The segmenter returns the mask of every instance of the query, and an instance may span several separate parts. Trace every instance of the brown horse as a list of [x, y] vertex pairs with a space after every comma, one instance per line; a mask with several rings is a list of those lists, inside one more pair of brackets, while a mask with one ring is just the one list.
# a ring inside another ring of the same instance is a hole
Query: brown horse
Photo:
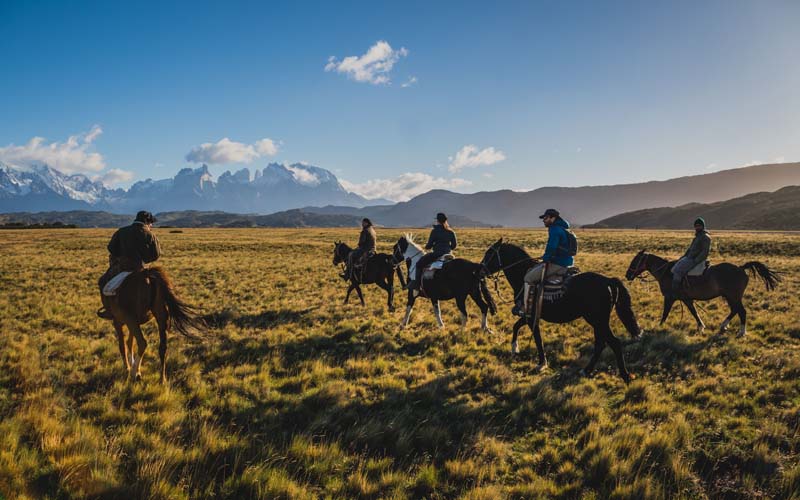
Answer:
[[[120, 352], [130, 381], [132, 375], [138, 381], [141, 377], [141, 364], [147, 347], [147, 343], [140, 327], [155, 316], [160, 336], [159, 353], [161, 364], [161, 384], [166, 383], [167, 332], [172, 324], [179, 333], [192, 338], [191, 329], [203, 331], [206, 327], [198, 317], [195, 308], [180, 300], [176, 295], [172, 284], [166, 272], [161, 267], [153, 267], [130, 274], [118, 289], [115, 296], [103, 297], [104, 304], [113, 316], [113, 324], [117, 335]], [[135, 336], [137, 342], [138, 357], [133, 354], [133, 342]], [[122, 325], [127, 326], [129, 333], [126, 344]]]
[[645, 272], [649, 272], [659, 284], [661, 293], [664, 297], [664, 306], [661, 319], [661, 325], [665, 322], [675, 301], [679, 300], [685, 304], [696, 321], [698, 329], [702, 331], [705, 327], [693, 303], [694, 299], [704, 301], [723, 296], [730, 308], [730, 313], [722, 323], [719, 332], [724, 332], [732, 318], [738, 314], [740, 321], [739, 337], [745, 335], [747, 315], [742, 300], [749, 281], [747, 271], [760, 278], [768, 291], [773, 290], [782, 279], [779, 273], [770, 269], [763, 263], [756, 261], [748, 262], [740, 266], [725, 262], [709, 267], [702, 276], [687, 278], [689, 286], [683, 290], [676, 296], [671, 292], [672, 282], [671, 269], [675, 263], [641, 250], [633, 259], [626, 273], [627, 280], [633, 280]]

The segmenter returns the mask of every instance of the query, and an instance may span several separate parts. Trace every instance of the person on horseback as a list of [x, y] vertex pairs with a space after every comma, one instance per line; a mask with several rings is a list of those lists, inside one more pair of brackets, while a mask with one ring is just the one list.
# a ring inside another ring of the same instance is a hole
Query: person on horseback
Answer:
[[450, 227], [447, 221], [447, 216], [443, 213], [436, 214], [436, 221], [431, 232], [427, 243], [424, 249], [432, 251], [420, 257], [416, 265], [415, 273], [409, 285], [416, 297], [419, 292], [423, 270], [428, 266], [444, 255], [449, 254], [457, 248], [457, 239], [456, 234]]
[[705, 262], [708, 257], [711, 246], [711, 238], [706, 229], [705, 221], [702, 217], [698, 217], [694, 222], [695, 236], [687, 250], [672, 268], [672, 292], [673, 296], [677, 296], [680, 292], [682, 288], [682, 283], [687, 274], [696, 266]]
[[548, 209], [539, 217], [548, 229], [548, 240], [540, 263], [532, 267], [524, 276], [524, 288], [522, 300], [517, 302], [513, 312], [518, 315], [528, 310], [528, 299], [530, 288], [551, 277], [566, 274], [568, 268], [574, 264], [574, 258], [570, 250], [571, 246], [567, 232], [571, 225], [563, 218], [556, 209]]
[[[145, 264], [157, 261], [161, 254], [161, 249], [158, 240], [151, 230], [152, 224], [156, 223], [156, 218], [148, 211], [138, 211], [135, 220], [131, 225], [118, 229], [112, 237], [107, 247], [109, 251], [109, 268], [100, 278], [98, 284], [103, 298], [103, 288], [113, 277], [122, 272], [134, 272], [143, 270]], [[114, 319], [104, 303], [104, 307], [97, 311], [97, 315], [104, 319]]]
[[357, 248], [350, 252], [345, 270], [341, 276], [347, 281], [349, 281], [355, 268], [361, 268], [366, 262], [376, 251], [376, 247], [377, 235], [370, 218], [362, 218], [362, 230], [360, 234]]

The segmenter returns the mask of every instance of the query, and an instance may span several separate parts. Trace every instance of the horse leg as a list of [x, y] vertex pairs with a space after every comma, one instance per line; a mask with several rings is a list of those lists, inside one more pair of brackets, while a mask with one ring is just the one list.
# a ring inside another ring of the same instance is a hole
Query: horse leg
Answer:
[[746, 310], [742, 302], [740, 300], [737, 305], [738, 309], [738, 314], [741, 322], [740, 329], [738, 333], [738, 337], [742, 337], [747, 334], [746, 330], [747, 316]]
[[676, 300], [665, 296], [664, 301], [664, 306], [660, 323], [662, 325], [664, 324], [668, 316], [675, 301]]
[[584, 369], [584, 375], [589, 376], [594, 370], [603, 350], [604, 350], [607, 342], [606, 335], [599, 327], [594, 327], [594, 334], [595, 340], [593, 353], [588, 364]]
[[705, 325], [701, 319], [691, 299], [686, 299], [682, 301], [687, 307], [690, 312], [696, 321], [698, 329], [701, 333], [705, 329]]
[[720, 325], [718, 333], [722, 334], [726, 331], [730, 322], [733, 318], [738, 313], [737, 300], [731, 298], [726, 296], [725, 299], [729, 307], [730, 313], [726, 317], [724, 321]]
[[461, 322], [460, 326], [462, 333], [465, 329], [467, 324], [468, 318], [466, 307], [466, 296], [456, 296], [456, 302], [457, 306], [461, 314]]
[[548, 362], [547, 362], [539, 325], [537, 324], [533, 329], [533, 335], [537, 348], [538, 359], [538, 363], [535, 369], [537, 372], [541, 372], [548, 368]]
[[622, 345], [620, 341], [613, 333], [608, 325], [605, 325], [605, 332], [606, 342], [612, 349], [616, 357], [620, 376], [624, 380], [626, 384], [630, 383], [632, 377], [627, 370], [626, 367], [624, 358]]
[[115, 320], [113, 324], [116, 332], [119, 346], [120, 353], [122, 357], [123, 363], [126, 370], [126, 377], [130, 372], [130, 361], [128, 357], [125, 342], [123, 326]]
[[408, 292], [408, 299], [406, 311], [404, 318], [401, 323], [400, 330], [404, 329], [407, 325], [409, 321], [415, 300], [415, 296], [414, 298], [413, 293], [410, 289]]
[[141, 366], [145, 352], [147, 347], [147, 343], [139, 325], [134, 321], [128, 323], [128, 328], [135, 336], [138, 349], [138, 356], [134, 361], [131, 370], [132, 375], [135, 377], [135, 380], [141, 380]]
[[355, 289], [357, 293], [360, 300], [360, 302], [362, 306], [365, 306], [365, 303], [362, 291], [359, 284], [355, 284]]
[[125, 323], [128, 325], [128, 335], [126, 343], [127, 354], [128, 358], [127, 360], [128, 368], [128, 375], [129, 381], [133, 375], [132, 368], [135, 363], [135, 356], [133, 350], [133, 346], [134, 338], [135, 334], [131, 328], [129, 323]]
[[444, 328], [445, 326], [441, 316], [441, 312], [440, 305], [439, 301], [435, 299], [430, 299], [432, 304], [435, 317], [437, 323], [440, 328]]
[[352, 281], [349, 286], [347, 291], [345, 301], [344, 299], [344, 304], [347, 304], [349, 300], [350, 295], [354, 288], [355, 288], [355, 285]]
[[512, 336], [512, 354], [519, 354], [519, 348], [517, 339], [519, 330], [524, 326], [526, 322], [524, 318], [520, 318], [514, 325], [512, 331], [513, 331]]
[[390, 312], [394, 312], [393, 300], [394, 294], [394, 289], [393, 284], [394, 278], [394, 274], [391, 270], [386, 278], [386, 290], [388, 294], [388, 298], [387, 301], [388, 305], [388, 309]]
[[478, 306], [481, 311], [482, 315], [481, 320], [481, 327], [482, 331], [491, 334], [495, 333], [488, 327], [488, 311], [489, 307], [487, 303], [483, 300], [479, 291], [475, 290], [470, 293], [470, 296], [473, 300]]

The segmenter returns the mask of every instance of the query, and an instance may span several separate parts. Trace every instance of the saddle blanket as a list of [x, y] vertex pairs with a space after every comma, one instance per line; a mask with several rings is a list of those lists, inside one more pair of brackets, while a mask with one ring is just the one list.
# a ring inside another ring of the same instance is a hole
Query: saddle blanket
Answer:
[[705, 261], [698, 264], [690, 270], [687, 274], [687, 276], [702, 276], [709, 266], [710, 265], [708, 261]]
[[108, 296], [115, 296], [118, 289], [129, 275], [133, 272], [123, 271], [115, 276], [104, 286], [103, 291], [103, 295]]

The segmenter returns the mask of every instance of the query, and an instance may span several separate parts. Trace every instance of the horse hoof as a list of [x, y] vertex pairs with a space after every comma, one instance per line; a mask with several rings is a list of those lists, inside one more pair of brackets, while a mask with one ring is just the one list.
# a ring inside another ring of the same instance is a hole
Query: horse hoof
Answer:
[[544, 363], [537, 364], [537, 365], [535, 368], [536, 373], [541, 373], [547, 370], [548, 368], [548, 363], [546, 362]]
[[745, 336], [747, 334], [746, 330], [740, 330], [737, 334], [737, 338], [741, 338]]
[[590, 377], [592, 373], [592, 370], [584, 369], [581, 372], [584, 377]]
[[512, 354], [519, 354], [520, 350], [518, 345], [517, 342], [513, 342], [512, 345], [512, 349], [511, 347]]

